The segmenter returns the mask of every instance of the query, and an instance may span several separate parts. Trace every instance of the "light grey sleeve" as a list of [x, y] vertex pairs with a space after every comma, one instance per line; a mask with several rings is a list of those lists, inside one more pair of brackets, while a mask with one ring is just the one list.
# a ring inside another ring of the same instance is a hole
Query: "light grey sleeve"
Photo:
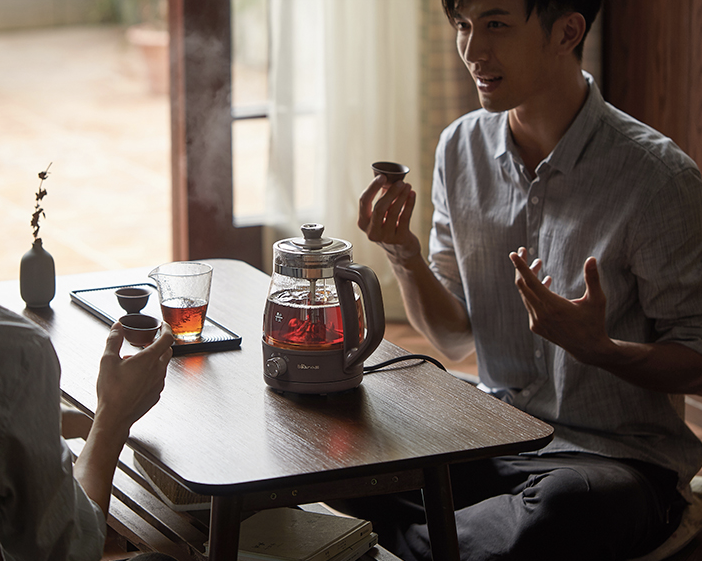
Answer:
[[0, 322], [0, 542], [5, 561], [45, 561], [97, 561], [101, 558], [106, 530], [104, 515], [99, 507], [89, 499], [73, 476], [70, 451], [60, 435], [59, 363], [48, 337], [31, 328], [20, 325], [9, 326]]
[[657, 340], [681, 343], [702, 353], [702, 183], [698, 169], [687, 169], [674, 176], [649, 203], [642, 214], [633, 243], [633, 271], [638, 281], [639, 299], [646, 315], [654, 320]]
[[434, 208], [429, 244], [429, 265], [433, 273], [450, 292], [465, 305], [466, 301], [456, 257], [452, 232], [450, 213], [446, 194], [445, 173], [444, 136], [443, 134], [436, 151], [432, 190], [432, 201]]

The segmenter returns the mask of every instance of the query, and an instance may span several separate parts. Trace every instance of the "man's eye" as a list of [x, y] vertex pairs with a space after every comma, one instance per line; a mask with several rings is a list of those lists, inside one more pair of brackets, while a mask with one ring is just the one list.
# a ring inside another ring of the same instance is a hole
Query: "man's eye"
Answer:
[[507, 25], [502, 22], [498, 21], [489, 21], [486, 27], [494, 29], [506, 27], [506, 26]]
[[456, 28], [457, 29], [463, 31], [469, 30], [469, 25], [464, 21], [455, 21], [454, 24]]

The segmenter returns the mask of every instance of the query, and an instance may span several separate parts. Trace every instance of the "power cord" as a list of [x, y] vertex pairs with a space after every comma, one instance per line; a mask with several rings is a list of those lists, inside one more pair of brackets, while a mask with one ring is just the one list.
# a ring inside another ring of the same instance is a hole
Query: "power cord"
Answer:
[[364, 366], [363, 371], [366, 374], [373, 373], [396, 363], [411, 360], [420, 360], [420, 364], [428, 361], [446, 372], [447, 370], [438, 360], [430, 356], [421, 354], [411, 354], [409, 355], [405, 355], [384, 361], [375, 365]]

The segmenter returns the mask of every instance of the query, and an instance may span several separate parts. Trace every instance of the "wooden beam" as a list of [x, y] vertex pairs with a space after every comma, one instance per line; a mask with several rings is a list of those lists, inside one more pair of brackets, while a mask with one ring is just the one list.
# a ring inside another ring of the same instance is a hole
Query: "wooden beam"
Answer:
[[171, 103], [173, 251], [175, 260], [226, 257], [241, 259], [261, 268], [261, 227], [236, 228], [233, 212], [233, 201], [231, 32], [230, 0], [170, 0], [169, 5]]

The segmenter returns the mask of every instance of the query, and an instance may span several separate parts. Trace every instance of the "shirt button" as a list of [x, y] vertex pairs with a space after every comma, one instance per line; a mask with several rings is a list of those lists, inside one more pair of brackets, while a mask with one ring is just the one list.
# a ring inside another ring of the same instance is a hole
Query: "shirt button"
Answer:
[[532, 204], [536, 205], [537, 204], [539, 203], [539, 197], [537, 196], [533, 196], [531, 200]]
[[527, 398], [531, 395], [531, 394], [530, 390], [527, 389], [522, 391], [522, 395]]
[[528, 251], [528, 253], [532, 256], [534, 256], [536, 252], [536, 250], [532, 247], [530, 247]]
[[543, 353], [539, 350], [536, 350], [535, 353], [536, 358], [541, 358], [542, 354]]

